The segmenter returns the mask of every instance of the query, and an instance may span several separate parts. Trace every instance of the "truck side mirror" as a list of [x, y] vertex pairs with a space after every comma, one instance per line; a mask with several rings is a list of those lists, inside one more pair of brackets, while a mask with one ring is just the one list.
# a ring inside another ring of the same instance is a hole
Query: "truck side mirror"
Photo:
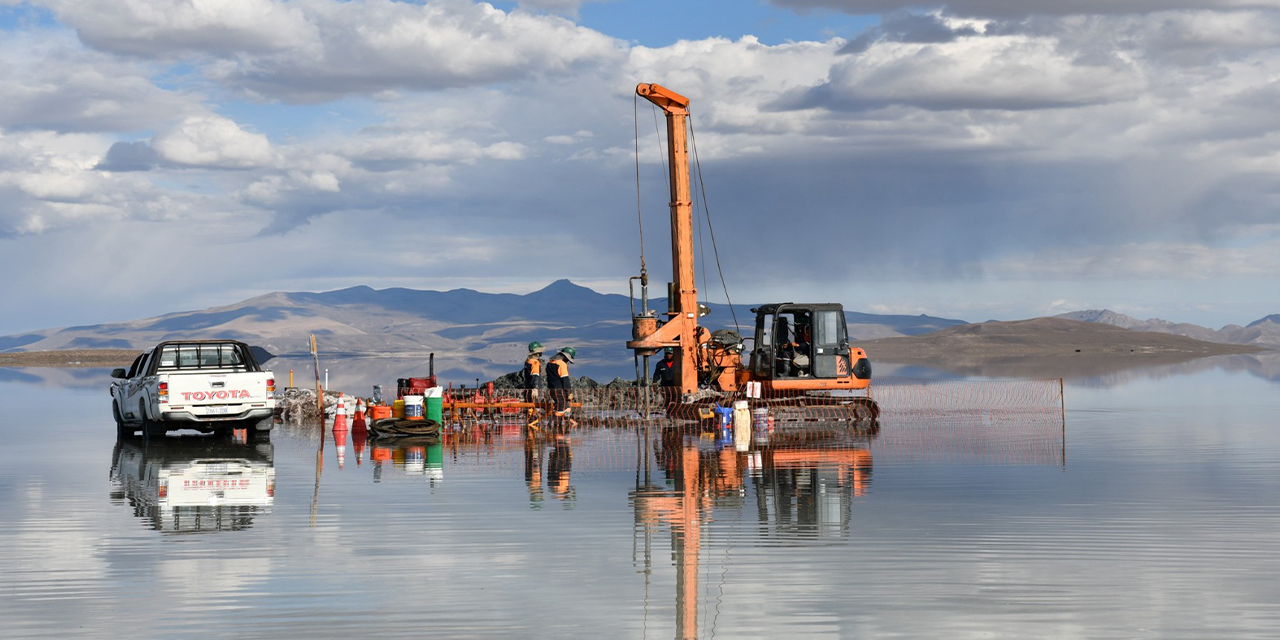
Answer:
[[111, 371], [110, 377], [120, 379], [125, 379], [127, 375], [126, 369], [122, 368], [116, 368]]

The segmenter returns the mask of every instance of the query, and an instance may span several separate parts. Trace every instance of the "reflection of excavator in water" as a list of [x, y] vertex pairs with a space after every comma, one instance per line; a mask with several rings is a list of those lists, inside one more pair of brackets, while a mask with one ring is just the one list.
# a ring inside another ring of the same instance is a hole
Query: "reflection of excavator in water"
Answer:
[[849, 344], [843, 307], [836, 303], [812, 304], [785, 303], [764, 305], [752, 310], [756, 315], [754, 341], [744, 363], [744, 341], [735, 331], [723, 330], [711, 332], [697, 323], [700, 314], [694, 275], [693, 222], [687, 139], [688, 98], [656, 84], [640, 84], [635, 92], [666, 112], [671, 201], [672, 254], [674, 281], [668, 285], [667, 321], [660, 324], [656, 313], [647, 309], [648, 276], [643, 269], [639, 279], [644, 293], [641, 313], [633, 315], [633, 338], [626, 346], [646, 359], [664, 348], [673, 347], [678, 355], [674, 369], [677, 386], [685, 399], [701, 389], [730, 393], [742, 390], [752, 381], [760, 384], [760, 396], [766, 400], [803, 397], [806, 405], [825, 404], [838, 409], [841, 419], [877, 419], [880, 409], [870, 397], [829, 392], [867, 389], [871, 381], [871, 366], [864, 351]]
[[[677, 638], [696, 638], [712, 634], [700, 634], [700, 577], [710, 568], [702, 566], [703, 528], [712, 521], [714, 509], [750, 509], [744, 498], [754, 492], [758, 522], [751, 526], [761, 537], [789, 547], [805, 540], [849, 537], [854, 500], [864, 495], [872, 477], [872, 458], [869, 446], [874, 434], [766, 446], [750, 454], [727, 447], [711, 452], [699, 443], [700, 437], [673, 426], [660, 431], [660, 440], [646, 441], [630, 500], [645, 538], [645, 575], [653, 571], [649, 535], [664, 526], [670, 529], [671, 557], [676, 569], [675, 625]], [[665, 483], [651, 477], [650, 460], [656, 461], [666, 477]]]

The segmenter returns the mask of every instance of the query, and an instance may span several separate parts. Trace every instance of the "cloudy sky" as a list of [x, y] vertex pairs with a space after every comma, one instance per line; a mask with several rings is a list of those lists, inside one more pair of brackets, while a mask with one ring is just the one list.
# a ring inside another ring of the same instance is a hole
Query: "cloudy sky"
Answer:
[[[1094, 307], [1219, 327], [1280, 311], [1280, 0], [960, 0], [938, 7], [894, 0], [539, 0], [527, 2], [324, 0], [0, 0], [0, 295], [5, 300], [0, 333], [129, 319], [226, 304], [271, 291], [324, 291], [356, 285], [528, 293], [562, 277], [601, 291], [624, 292], [643, 250], [655, 282], [669, 280], [667, 197], [655, 110], [633, 96], [637, 82], [658, 82], [690, 97], [701, 174], [698, 218], [711, 221], [728, 291], [734, 302], [837, 301], [854, 311], [940, 315], [968, 320], [1017, 319]], [[724, 301], [708, 231], [703, 233], [699, 268], [705, 298]]]

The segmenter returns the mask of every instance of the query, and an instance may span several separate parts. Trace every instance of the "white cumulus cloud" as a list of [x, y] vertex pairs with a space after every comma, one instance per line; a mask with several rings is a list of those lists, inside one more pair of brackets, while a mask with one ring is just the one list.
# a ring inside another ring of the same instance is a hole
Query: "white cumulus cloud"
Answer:
[[944, 43], [881, 43], [858, 55], [850, 56], [833, 66], [827, 81], [811, 92], [811, 102], [833, 109], [866, 109], [895, 104], [931, 109], [978, 109], [989, 108], [1013, 110], [1087, 105], [1135, 98], [1144, 91], [1144, 80], [1136, 64], [1114, 55], [1099, 61], [1084, 60], [1075, 52], [1063, 49], [1055, 39], [1022, 35], [989, 36], [975, 35]]
[[369, 94], [402, 88], [429, 89], [472, 86], [516, 80], [531, 76], [567, 74], [577, 67], [606, 64], [626, 55], [620, 41], [557, 16], [498, 9], [489, 4], [454, 0], [414, 3], [385, 0], [293, 0], [124, 0], [48, 0], [60, 20], [75, 29], [85, 43], [102, 50], [163, 60], [186, 59], [203, 61], [207, 75], [231, 87], [264, 97], [312, 103], [354, 94]]
[[155, 57], [176, 57], [195, 52], [221, 54], [280, 51], [313, 45], [317, 35], [305, 15], [305, 3], [291, 3], [274, 0], [48, 0], [43, 3], [51, 8], [62, 23], [74, 29], [87, 44], [104, 50]]
[[188, 92], [157, 87], [151, 76], [155, 70], [147, 65], [86, 49], [66, 32], [40, 30], [28, 33], [6, 33], [0, 42], [0, 128], [47, 129], [67, 132], [136, 131], [195, 110], [197, 98]]
[[1144, 14], [1169, 10], [1280, 7], [1279, 0], [1017, 0], [952, 0], [927, 2], [919, 0], [768, 0], [771, 4], [798, 10], [827, 9], [855, 14], [875, 14], [943, 5], [953, 12], [964, 15], [996, 17], [1023, 17], [1031, 15], [1132, 14]]
[[154, 186], [147, 178], [138, 174], [113, 174], [96, 170], [97, 165], [110, 142], [108, 137], [95, 134], [61, 134], [47, 131], [17, 132], [0, 132], [0, 237], [46, 233], [80, 225], [94, 225], [128, 219], [160, 219], [179, 214], [187, 208], [189, 201], [185, 194], [167, 192]]
[[266, 135], [243, 130], [234, 120], [214, 115], [188, 116], [176, 125], [157, 135], [152, 142], [152, 147], [163, 160], [179, 165], [216, 168], [245, 168], [265, 165], [271, 162], [275, 156]]

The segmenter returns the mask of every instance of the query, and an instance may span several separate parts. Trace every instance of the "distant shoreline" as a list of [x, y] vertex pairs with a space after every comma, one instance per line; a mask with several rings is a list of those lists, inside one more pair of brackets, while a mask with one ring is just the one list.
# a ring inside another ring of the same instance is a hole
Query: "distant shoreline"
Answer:
[[1258, 353], [1268, 350], [1261, 346], [1208, 342], [1174, 334], [1137, 331], [1102, 324], [1052, 318], [1039, 318], [1030, 320], [1005, 322], [993, 321], [955, 327], [932, 333], [859, 342], [872, 359], [897, 363], [946, 362], [957, 359], [982, 360], [1000, 360], [1009, 358], [1050, 360], [1085, 357], [1117, 359], [1177, 358], [1190, 359], [1221, 355]]
[[71, 368], [128, 367], [142, 350], [106, 349], [77, 349], [75, 350], [60, 350], [0, 353], [0, 367], [60, 367]]
[[[858, 344], [866, 347], [872, 362], [931, 366], [942, 369], [1020, 362], [1025, 364], [1036, 362], [1041, 364], [1077, 362], [1083, 360], [1133, 363], [1187, 361], [1216, 355], [1260, 353], [1267, 350], [1252, 346], [1215, 343], [1199, 343], [1190, 348], [1186, 345], [1111, 345], [1089, 344], [1080, 349], [1050, 343], [1034, 344], [957, 344], [953, 343], [937, 344], [921, 335], [877, 340]], [[108, 349], [78, 349], [0, 353], [0, 367], [96, 368], [128, 367], [141, 350]]]

